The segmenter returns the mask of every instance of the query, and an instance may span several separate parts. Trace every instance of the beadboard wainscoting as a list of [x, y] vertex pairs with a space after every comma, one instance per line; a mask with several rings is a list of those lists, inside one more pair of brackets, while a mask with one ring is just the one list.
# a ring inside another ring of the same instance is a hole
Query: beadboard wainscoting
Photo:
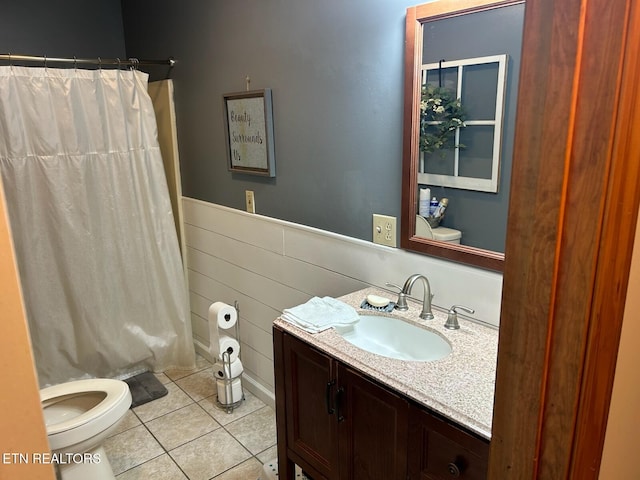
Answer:
[[[475, 309], [474, 318], [497, 327], [499, 322], [502, 281], [502, 274], [388, 247], [322, 230], [246, 212], [190, 198], [183, 197], [186, 248], [193, 334], [197, 352], [212, 361], [208, 351], [209, 342], [208, 309], [212, 302], [239, 303], [239, 329], [245, 388], [268, 404], [274, 405], [272, 322], [285, 309], [305, 302], [313, 296], [339, 296], [371, 286], [385, 288], [386, 281], [401, 285], [412, 273], [421, 273], [429, 278], [434, 295], [433, 306], [447, 310], [453, 305], [465, 305]], [[422, 286], [416, 285], [411, 295], [422, 300]], [[390, 291], [389, 298], [396, 299], [394, 293]]]

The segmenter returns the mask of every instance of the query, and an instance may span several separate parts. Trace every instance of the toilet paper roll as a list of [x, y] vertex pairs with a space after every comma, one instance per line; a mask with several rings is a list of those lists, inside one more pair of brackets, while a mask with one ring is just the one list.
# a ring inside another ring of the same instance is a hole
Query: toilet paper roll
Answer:
[[218, 401], [223, 405], [229, 405], [242, 400], [243, 394], [242, 389], [241, 378], [238, 378], [230, 382], [227, 382], [223, 380], [217, 379], [217, 391]]
[[223, 353], [229, 353], [229, 361], [232, 363], [236, 361], [239, 356], [240, 346], [238, 342], [233, 338], [227, 335], [223, 335], [219, 337], [218, 347], [218, 351], [217, 358], [223, 361]]
[[243, 366], [241, 361], [239, 358], [233, 362], [229, 365], [225, 365], [221, 362], [215, 363], [213, 367], [213, 374], [216, 379], [234, 379], [240, 376], [243, 372]]
[[231, 328], [237, 323], [237, 311], [234, 307], [223, 302], [217, 301], [210, 305], [209, 310], [209, 323], [215, 323], [217, 328], [224, 330]]
[[209, 350], [210, 355], [215, 359], [220, 358], [221, 351], [219, 346], [220, 338], [220, 330], [225, 330], [234, 326], [237, 321], [237, 310], [233, 307], [223, 302], [215, 302], [210, 305], [208, 313], [209, 335], [210, 341]]

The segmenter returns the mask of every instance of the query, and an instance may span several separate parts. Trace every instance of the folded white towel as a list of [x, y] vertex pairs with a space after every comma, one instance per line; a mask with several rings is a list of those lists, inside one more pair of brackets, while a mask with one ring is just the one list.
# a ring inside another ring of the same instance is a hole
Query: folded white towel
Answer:
[[281, 318], [311, 333], [316, 333], [325, 330], [334, 326], [341, 326], [350, 325], [357, 322], [359, 318], [357, 311], [352, 307], [342, 302], [331, 297], [313, 297], [306, 303], [283, 311]]

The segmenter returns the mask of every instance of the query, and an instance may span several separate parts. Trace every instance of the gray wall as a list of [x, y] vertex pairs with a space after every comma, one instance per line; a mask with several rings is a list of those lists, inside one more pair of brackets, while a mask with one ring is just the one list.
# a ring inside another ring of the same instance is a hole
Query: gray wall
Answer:
[[47, 0], [0, 0], [0, 53], [4, 53], [69, 57], [84, 57], [125, 58], [125, 44], [120, 2], [116, 0], [58, 0], [54, 2]]
[[[161, 0], [151, 3], [137, 0], [109, 0], [62, 0], [54, 3], [43, 0], [0, 0], [0, 51], [52, 56], [165, 58], [173, 55], [179, 62], [170, 73], [175, 82], [178, 124], [184, 195], [244, 210], [244, 190], [255, 190], [258, 213], [364, 239], [371, 240], [371, 213], [400, 216], [402, 141], [402, 119], [405, 10], [416, 1], [354, 0], [349, 2], [301, 0], [182, 0]], [[276, 162], [276, 178], [272, 179], [227, 172], [221, 95], [245, 89], [245, 76], [251, 76], [251, 89], [269, 88], [273, 89]], [[150, 69], [153, 78], [163, 78], [168, 72], [165, 67]]]
[[[174, 56], [179, 62], [170, 75], [175, 81], [179, 141], [184, 195], [244, 210], [246, 189], [255, 191], [257, 213], [370, 240], [372, 212], [400, 216], [404, 42], [405, 9], [416, 0], [324, 0], [207, 0], [159, 0], [151, 3], [141, 0], [124, 0], [123, 14], [128, 55], [143, 58]], [[251, 89], [272, 88], [275, 137], [276, 176], [272, 179], [227, 172], [222, 94], [245, 90], [245, 76], [251, 76]], [[164, 71], [152, 71], [153, 76], [163, 76]]]

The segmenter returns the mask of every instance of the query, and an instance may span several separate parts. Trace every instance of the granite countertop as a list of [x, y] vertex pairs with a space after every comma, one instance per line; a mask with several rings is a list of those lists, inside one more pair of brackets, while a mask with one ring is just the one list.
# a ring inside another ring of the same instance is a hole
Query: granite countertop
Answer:
[[[423, 304], [408, 298], [409, 311], [400, 312], [396, 310], [386, 315], [400, 318], [436, 332], [447, 339], [453, 351], [443, 359], [424, 362], [392, 359], [368, 352], [353, 345], [344, 339], [332, 328], [319, 333], [311, 334], [279, 318], [274, 323], [285, 331], [305, 341], [353, 368], [369, 376], [487, 439], [491, 439], [491, 435], [498, 337], [498, 329], [465, 319], [459, 314], [460, 330], [450, 330], [443, 328], [448, 314], [433, 308], [435, 320], [423, 320], [419, 318]], [[371, 314], [371, 310], [361, 310], [360, 305], [368, 294], [374, 294], [395, 300], [395, 296], [389, 292], [378, 288], [368, 288], [343, 296], [338, 299], [356, 308], [361, 313]]]

